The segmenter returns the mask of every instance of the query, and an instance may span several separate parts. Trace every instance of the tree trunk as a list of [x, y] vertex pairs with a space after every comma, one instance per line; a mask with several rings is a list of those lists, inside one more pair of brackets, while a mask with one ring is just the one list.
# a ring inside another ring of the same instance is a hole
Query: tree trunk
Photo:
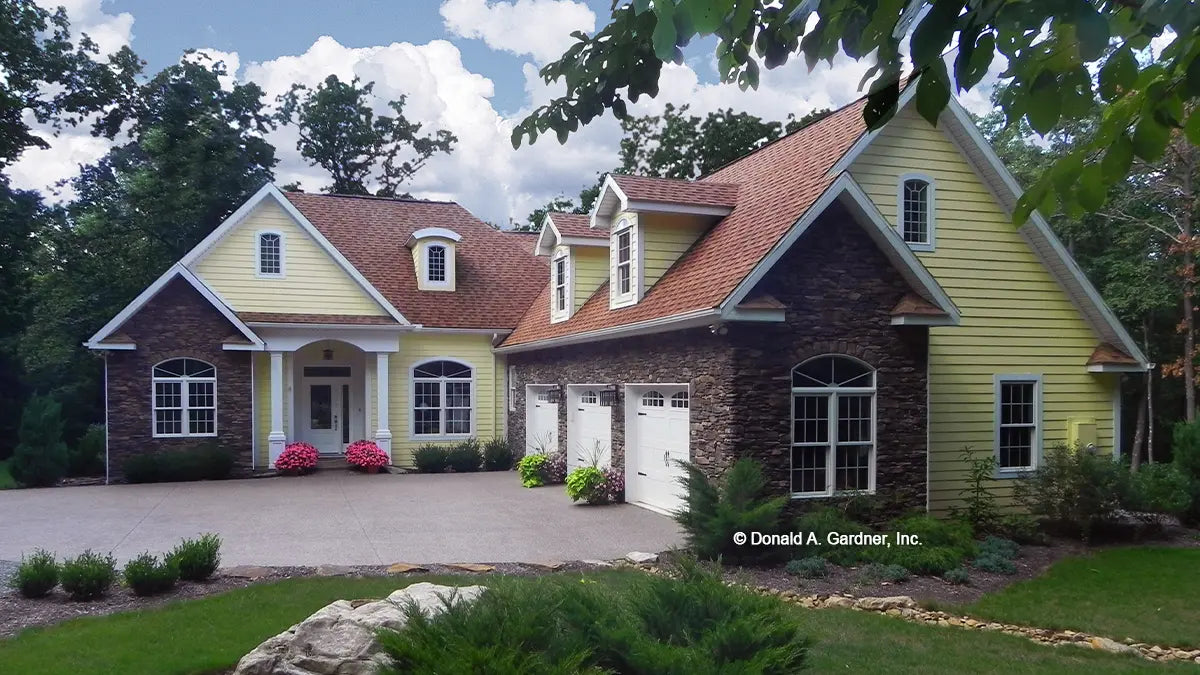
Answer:
[[1146, 375], [1146, 404], [1148, 421], [1147, 430], [1147, 460], [1149, 464], [1154, 464], [1154, 430], [1155, 426], [1154, 421], [1153, 391], [1154, 369], [1148, 369]]
[[[1146, 431], [1147, 411], [1149, 403], [1148, 397], [1141, 399], [1138, 408], [1137, 420], [1135, 424], [1135, 431], [1131, 446], [1131, 473], [1136, 473], [1140, 467], [1143, 445], [1146, 438]], [[1147, 379], [1147, 389], [1150, 383]]]
[[1195, 262], [1192, 220], [1192, 215], [1195, 204], [1193, 191], [1191, 165], [1182, 177], [1181, 186], [1184, 208], [1179, 218], [1183, 259], [1183, 305], [1184, 349], [1182, 362], [1185, 388], [1185, 417], [1188, 422], [1194, 421], [1196, 412], [1195, 349], [1195, 331], [1193, 297], [1195, 286]]

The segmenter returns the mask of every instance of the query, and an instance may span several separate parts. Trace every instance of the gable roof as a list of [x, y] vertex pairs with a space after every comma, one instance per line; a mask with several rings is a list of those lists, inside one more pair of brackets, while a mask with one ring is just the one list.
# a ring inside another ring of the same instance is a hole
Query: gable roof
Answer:
[[611, 174], [612, 179], [623, 195], [630, 201], [637, 201], [705, 206], [732, 207], [738, 202], [738, 185], [733, 183], [699, 182], [677, 179], [639, 176], [620, 174]]
[[549, 255], [557, 245], [595, 246], [607, 246], [608, 229], [591, 227], [592, 218], [588, 215], [553, 211], [544, 215], [534, 248], [534, 254], [542, 256]]
[[608, 232], [591, 228], [588, 215], [562, 212], [550, 212], [545, 215], [551, 222], [555, 230], [563, 237], [608, 238]]
[[[526, 238], [510, 236], [481, 221], [457, 203], [289, 192], [284, 195], [295, 211], [321, 233], [388, 302], [402, 308], [407, 322], [430, 327], [506, 330], [514, 327], [539, 290], [541, 280], [548, 278], [547, 264], [530, 253]], [[404, 246], [413, 232], [429, 228], [445, 228], [462, 236], [455, 246], [456, 287], [453, 292], [418, 290], [412, 252]]]

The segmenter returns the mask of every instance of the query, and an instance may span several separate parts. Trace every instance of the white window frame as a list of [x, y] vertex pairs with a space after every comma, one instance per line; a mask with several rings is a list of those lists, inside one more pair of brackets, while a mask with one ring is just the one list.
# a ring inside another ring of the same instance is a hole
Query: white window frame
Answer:
[[[569, 318], [572, 313], [573, 305], [573, 293], [571, 256], [569, 248], [561, 247], [555, 253], [552, 259], [550, 268], [551, 282], [550, 306], [552, 323], [563, 321]], [[560, 285], [557, 276], [557, 269], [560, 262], [563, 267], [563, 279]], [[558, 306], [558, 294], [561, 289], [564, 301], [562, 306]]]
[[[464, 440], [475, 436], [478, 420], [477, 387], [478, 371], [474, 364], [463, 359], [450, 356], [437, 356], [423, 359], [413, 364], [409, 371], [409, 398], [408, 407], [410, 440], [433, 442], [451, 440]], [[445, 433], [448, 408], [446, 404], [446, 386], [448, 382], [462, 383], [467, 381], [470, 385], [470, 430], [465, 433]], [[439, 432], [435, 434], [417, 434], [416, 429], [416, 386], [418, 382], [439, 382]], [[416, 376], [416, 369], [424, 365], [439, 361], [450, 361], [471, 369], [471, 378], [453, 378], [443, 377], [433, 378]]]
[[905, 183], [911, 180], [918, 180], [926, 183], [926, 213], [927, 217], [926, 240], [919, 242], [904, 241], [912, 251], [931, 252], [935, 250], [936, 238], [936, 183], [933, 177], [922, 173], [905, 173], [898, 178], [897, 191], [896, 230], [903, 241], [904, 237], [905, 195]]
[[[255, 268], [255, 273], [257, 278], [277, 279], [286, 277], [286, 236], [282, 231], [274, 230], [261, 230], [256, 232], [254, 239], [254, 252], [253, 257]], [[279, 245], [279, 269], [278, 273], [262, 272], [262, 237], [265, 235], [274, 235], [278, 237]]]
[[[444, 287], [450, 285], [450, 276], [452, 269], [450, 258], [452, 254], [449, 246], [443, 243], [437, 242], [432, 242], [424, 245], [422, 253], [422, 266], [424, 282], [427, 286], [436, 287]], [[432, 251], [436, 248], [441, 249], [442, 253], [442, 264], [443, 278], [439, 280], [433, 279], [431, 275], [431, 261]]]
[[[642, 262], [641, 257], [641, 248], [638, 219], [633, 215], [625, 215], [617, 221], [610, 234], [610, 308], [619, 308], [636, 304], [640, 296]], [[620, 262], [619, 240], [624, 234], [629, 238], [629, 257], [627, 261]], [[629, 290], [621, 293], [619, 281], [621, 267], [627, 267], [629, 272]]]
[[[790, 389], [790, 414], [789, 421], [791, 440], [789, 448], [789, 485], [791, 489], [794, 473], [794, 452], [796, 447], [828, 447], [825, 464], [826, 486], [824, 491], [802, 492], [793, 490], [789, 493], [793, 499], [806, 499], [859, 494], [875, 494], [876, 484], [878, 405], [878, 370], [860, 359], [842, 354], [823, 354], [803, 361], [795, 365], [788, 374]], [[839, 444], [861, 446], [861, 442], [840, 443], [838, 439], [838, 395], [857, 396], [870, 395], [871, 435], [868, 469], [868, 488], [864, 490], [835, 490], [836, 452]], [[856, 361], [871, 370], [871, 387], [840, 387], [826, 386], [792, 387], [794, 369], [812, 361], [832, 357]], [[813, 442], [798, 443], [795, 437], [796, 395], [810, 396], [823, 395], [828, 397], [826, 422], [828, 426], [827, 441], [823, 443]]]
[[[152, 366], [152, 373], [150, 395], [151, 414], [150, 419], [152, 438], [209, 438], [218, 436], [218, 411], [217, 370], [215, 365], [208, 361], [191, 357], [174, 357], [158, 362]], [[164, 410], [180, 410], [181, 420], [181, 433], [163, 433], [158, 431], [157, 414], [159, 410], [157, 395], [158, 384], [177, 383], [180, 387], [180, 407], [160, 408]], [[208, 383], [212, 385], [213, 406], [200, 406], [196, 409], [211, 409], [213, 413], [213, 428], [211, 432], [197, 433], [190, 432], [190, 384]], [[213, 375], [200, 377], [188, 376], [158, 376], [153, 373], [160, 365], [184, 358], [206, 364], [213, 369]]]
[[[1043, 374], [1025, 374], [998, 374], [994, 376], [994, 406], [993, 411], [994, 421], [993, 451], [996, 462], [996, 476], [1002, 478], [1018, 477], [1040, 467], [1043, 450], [1044, 416], [1043, 397]], [[1027, 425], [1001, 425], [1002, 385], [1015, 383], [1034, 384], [1034, 412], [1033, 433], [1031, 438], [1032, 446], [1030, 456], [1031, 465], [1024, 467], [1001, 467], [1000, 459], [1001, 428], [1007, 426], [1029, 426]]]

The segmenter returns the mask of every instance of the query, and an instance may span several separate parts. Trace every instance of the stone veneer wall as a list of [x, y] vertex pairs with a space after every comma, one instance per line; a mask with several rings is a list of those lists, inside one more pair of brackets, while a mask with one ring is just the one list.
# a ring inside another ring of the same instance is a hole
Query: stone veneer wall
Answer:
[[[568, 383], [618, 383], [618, 400], [612, 409], [613, 463], [624, 466], [624, 384], [628, 382], [687, 382], [692, 385], [690, 436], [692, 459], [716, 476], [742, 455], [763, 461], [771, 484], [781, 495], [790, 491], [790, 370], [809, 357], [831, 353], [855, 356], [877, 368], [876, 485], [880, 498], [892, 512], [926, 506], [927, 328], [892, 326], [890, 312], [909, 287], [866, 233], [837, 205], [816, 222], [754, 290], [771, 295], [787, 306], [785, 323], [730, 323], [727, 336], [697, 329], [511, 354], [507, 362], [514, 367], [517, 401], [509, 416], [509, 440], [516, 448], [525, 448], [525, 385], [558, 384], [565, 393]], [[567, 450], [566, 403], [559, 403], [559, 449]], [[796, 500], [797, 508], [810, 502]]]
[[[179, 450], [214, 441], [237, 454], [237, 472], [249, 472], [252, 444], [250, 351], [225, 351], [221, 344], [237, 330], [183, 279], [175, 278], [117, 331], [131, 337], [136, 346], [134, 351], [107, 351], [109, 472], [111, 481], [122, 480], [122, 462], [132, 455]], [[197, 358], [214, 364], [217, 375], [217, 438], [154, 438], [152, 434], [152, 367], [161, 361], [179, 357]]]

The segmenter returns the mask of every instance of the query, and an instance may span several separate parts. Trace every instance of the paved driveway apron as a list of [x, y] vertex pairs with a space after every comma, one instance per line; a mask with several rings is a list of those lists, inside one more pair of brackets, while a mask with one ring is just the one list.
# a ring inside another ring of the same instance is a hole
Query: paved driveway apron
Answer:
[[629, 505], [590, 507], [572, 504], [560, 487], [523, 489], [515, 472], [451, 475], [365, 475], [342, 471], [326, 471], [311, 476], [212, 482], [58, 488], [0, 491], [0, 560], [15, 560], [36, 548], [46, 548], [63, 557], [88, 549], [112, 552], [121, 562], [144, 551], [165, 552], [181, 538], [214, 531], [223, 538], [223, 564], [287, 565], [476, 562], [530, 562], [617, 558], [633, 550], [659, 552], [682, 543], [679, 529], [668, 517]]

